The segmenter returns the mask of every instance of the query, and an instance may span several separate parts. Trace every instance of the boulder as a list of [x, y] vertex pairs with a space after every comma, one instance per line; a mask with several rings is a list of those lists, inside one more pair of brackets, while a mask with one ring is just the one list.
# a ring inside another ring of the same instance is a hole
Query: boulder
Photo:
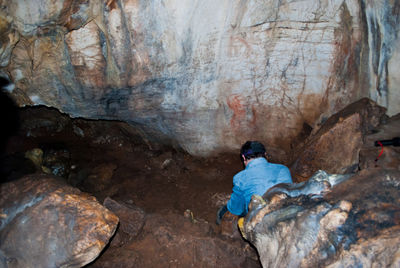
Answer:
[[6, 263], [6, 267], [80, 267], [94, 260], [104, 248], [115, 231], [118, 223], [118, 217], [99, 204], [95, 198], [68, 185], [61, 179], [50, 175], [34, 174], [22, 178], [18, 180], [0, 185], [0, 207], [1, 211], [0, 226], [0, 262]]
[[309, 195], [293, 195], [277, 192], [257, 198], [253, 198], [250, 204], [250, 210], [242, 225], [242, 233], [257, 249], [263, 267], [345, 267], [362, 265], [368, 267], [385, 267], [400, 264], [400, 257], [398, 253], [398, 246], [400, 242], [400, 208], [399, 204], [400, 196], [400, 171], [395, 170], [371, 169], [362, 171], [348, 179], [341, 182], [331, 187], [330, 191], [316, 197]]
[[327, 119], [321, 127], [309, 136], [304, 144], [296, 150], [297, 158], [291, 166], [292, 175], [296, 181], [303, 181], [307, 179], [318, 170], [324, 170], [329, 173], [342, 174], [358, 171], [359, 157], [359, 153], [364, 144], [364, 137], [378, 127], [383, 117], [386, 110], [369, 99], [363, 99], [348, 106], [344, 109]]
[[115, 214], [117, 215], [120, 221], [119, 231], [120, 231], [133, 238], [137, 236], [140, 232], [144, 224], [145, 218], [145, 214], [143, 210], [131, 204], [120, 203], [108, 197], [104, 200], [103, 205]]

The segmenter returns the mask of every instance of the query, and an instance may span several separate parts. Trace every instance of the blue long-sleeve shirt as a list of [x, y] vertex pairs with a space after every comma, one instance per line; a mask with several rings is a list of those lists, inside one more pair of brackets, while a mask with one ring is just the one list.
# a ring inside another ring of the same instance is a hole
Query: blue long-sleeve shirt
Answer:
[[270, 188], [275, 185], [281, 183], [292, 183], [291, 175], [289, 170], [285, 165], [269, 163], [264, 157], [259, 157], [249, 162], [245, 168], [245, 169], [236, 174], [233, 178], [233, 191], [227, 205], [228, 209], [232, 214], [244, 216], [248, 211], [248, 205], [250, 202], [253, 194], [262, 195]]

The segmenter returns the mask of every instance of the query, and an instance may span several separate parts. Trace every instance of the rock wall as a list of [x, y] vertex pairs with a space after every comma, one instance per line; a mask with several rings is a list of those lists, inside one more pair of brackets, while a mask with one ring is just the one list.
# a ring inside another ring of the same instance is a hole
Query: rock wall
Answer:
[[[399, 170], [369, 169], [362, 171], [342, 182], [331, 187], [326, 194], [316, 196], [308, 195], [291, 196], [281, 192], [275, 192], [272, 196], [267, 194], [251, 201], [250, 210], [245, 219], [242, 229], [243, 235], [257, 248], [263, 267], [396, 267], [400, 264], [399, 251], [399, 223], [398, 219], [399, 209], [398, 204]], [[310, 187], [318, 181], [310, 179], [304, 189]], [[332, 178], [338, 175], [327, 175]]]
[[116, 0], [101, 1], [91, 0], [38, 1], [0, 0], [0, 60], [1, 72], [15, 83], [12, 94], [20, 105], [33, 105], [42, 104], [54, 107], [73, 116], [97, 119], [117, 119], [126, 121], [138, 127], [146, 137], [179, 146], [193, 154], [206, 155], [215, 152], [236, 149], [248, 138], [264, 141], [276, 157], [282, 159], [305, 129], [318, 127], [320, 121], [361, 97], [369, 97], [388, 108], [388, 113], [394, 114], [400, 111], [396, 72], [400, 50], [398, 39], [399, 4], [395, 1], [328, 0], [278, 1], [208, 0], [182, 1], [166, 0], [162, 1]]

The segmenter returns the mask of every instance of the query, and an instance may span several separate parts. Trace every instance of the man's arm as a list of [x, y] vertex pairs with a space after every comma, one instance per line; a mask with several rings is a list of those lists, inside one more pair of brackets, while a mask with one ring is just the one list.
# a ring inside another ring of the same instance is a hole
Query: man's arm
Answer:
[[227, 208], [232, 214], [240, 216], [244, 215], [247, 213], [247, 209], [246, 204], [242, 191], [236, 186], [233, 187], [233, 193], [232, 191], [231, 197], [227, 204]]
[[278, 179], [279, 183], [293, 183], [290, 171], [286, 166], [282, 166], [282, 167], [278, 175]]

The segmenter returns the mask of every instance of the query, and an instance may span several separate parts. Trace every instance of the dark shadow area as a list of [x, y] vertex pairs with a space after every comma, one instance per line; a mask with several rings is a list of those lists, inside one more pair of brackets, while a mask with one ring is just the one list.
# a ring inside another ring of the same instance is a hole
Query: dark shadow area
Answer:
[[1, 111], [0, 112], [1, 115], [2, 129], [0, 138], [1, 142], [0, 147], [0, 152], [3, 154], [6, 148], [7, 142], [10, 137], [17, 134], [19, 127], [20, 121], [18, 108], [13, 99], [9, 95], [6, 91], [6, 87], [10, 84], [10, 81], [3, 77], [0, 77], [0, 107]]
[[[0, 182], [8, 181], [20, 177], [19, 173], [25, 174], [30, 173], [34, 170], [31, 163], [26, 159], [24, 158], [23, 154], [7, 155], [7, 145], [11, 137], [17, 134], [20, 127], [20, 121], [19, 108], [11, 97], [7, 92], [7, 86], [10, 86], [11, 82], [7, 79], [3, 77], [0, 77], [0, 114], [1, 118], [0, 120], [2, 125], [0, 133]], [[29, 169], [27, 171], [23, 169]]]

